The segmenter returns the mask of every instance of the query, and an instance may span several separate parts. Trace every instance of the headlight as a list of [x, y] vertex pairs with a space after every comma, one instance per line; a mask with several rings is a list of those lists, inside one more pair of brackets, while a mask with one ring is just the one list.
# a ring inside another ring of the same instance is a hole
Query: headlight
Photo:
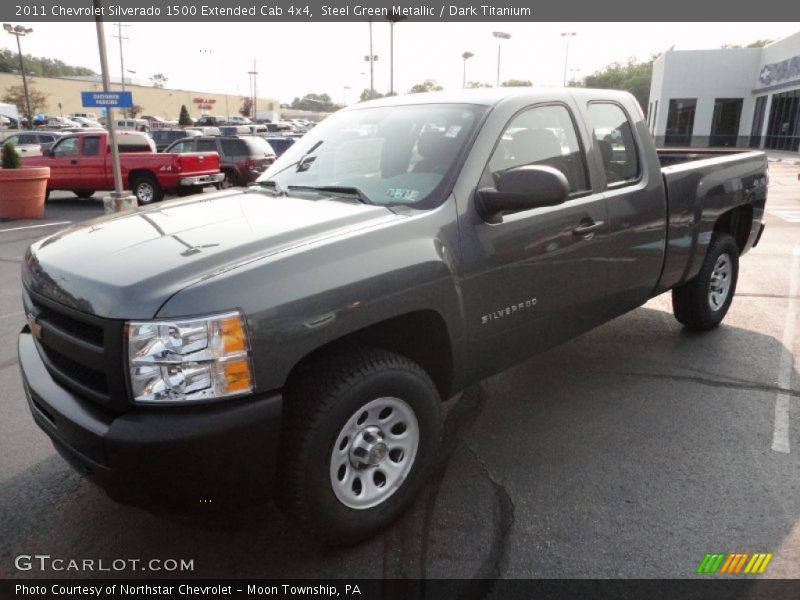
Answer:
[[243, 317], [238, 311], [202, 318], [165, 321], [130, 322], [127, 327], [130, 380], [134, 402], [146, 404], [166, 404], [219, 399], [249, 393], [254, 389], [249, 355], [250, 350]]

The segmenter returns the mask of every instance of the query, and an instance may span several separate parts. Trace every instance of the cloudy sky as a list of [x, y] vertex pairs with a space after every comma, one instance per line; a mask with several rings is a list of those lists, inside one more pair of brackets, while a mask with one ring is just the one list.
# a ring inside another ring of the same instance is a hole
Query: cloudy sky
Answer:
[[[511, 39], [503, 43], [501, 79], [527, 79], [544, 86], [561, 85], [564, 70], [565, 40], [561, 32], [576, 32], [570, 43], [568, 68], [571, 76], [585, 76], [612, 62], [646, 58], [674, 46], [676, 50], [715, 48], [723, 44], [745, 44], [761, 38], [779, 39], [800, 30], [798, 23], [425, 23], [402, 22], [395, 26], [395, 89], [402, 92], [424, 79], [434, 79], [449, 90], [462, 86], [462, 52], [469, 51], [476, 55], [467, 64], [467, 79], [493, 83], [496, 78], [497, 45], [492, 31], [510, 32]], [[125, 67], [137, 72], [132, 76], [146, 83], [152, 73], [163, 72], [169, 78], [168, 87], [249, 95], [252, 60], [257, 59], [259, 96], [287, 101], [307, 93], [328, 93], [339, 103], [347, 93], [347, 103], [354, 102], [362, 89], [369, 87], [369, 65], [363, 59], [369, 52], [369, 30], [367, 22], [335, 24], [327, 23], [133, 23], [122, 31], [129, 39], [124, 42]], [[24, 53], [58, 58], [70, 64], [89, 67], [99, 72], [99, 62], [94, 24], [24, 23], [36, 30], [22, 41]], [[380, 56], [375, 64], [375, 89], [389, 91], [389, 25], [385, 22], [373, 23], [374, 53]], [[117, 40], [110, 37], [116, 30], [112, 23], [106, 23], [111, 75], [119, 77], [119, 49]], [[17, 50], [12, 36], [1, 36], [0, 46]]]

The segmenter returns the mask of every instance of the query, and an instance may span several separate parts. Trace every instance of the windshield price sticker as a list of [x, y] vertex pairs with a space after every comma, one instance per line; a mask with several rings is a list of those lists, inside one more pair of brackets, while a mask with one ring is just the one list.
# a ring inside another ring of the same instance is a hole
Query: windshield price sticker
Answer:
[[402, 200], [411, 202], [416, 201], [419, 197], [419, 191], [415, 190], [396, 188], [389, 188], [386, 193], [386, 197], [396, 200]]

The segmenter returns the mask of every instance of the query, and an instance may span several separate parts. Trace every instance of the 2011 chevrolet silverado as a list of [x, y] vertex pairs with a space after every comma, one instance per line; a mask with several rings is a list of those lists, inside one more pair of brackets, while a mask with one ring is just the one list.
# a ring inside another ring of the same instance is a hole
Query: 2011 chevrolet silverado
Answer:
[[249, 188], [181, 199], [71, 227], [30, 246], [22, 268], [27, 325], [19, 337], [19, 359], [32, 416], [67, 460], [101, 484], [118, 501], [157, 507], [242, 497], [246, 490], [274, 492], [281, 503], [324, 539], [338, 543], [363, 538], [389, 523], [409, 505], [436, 456], [440, 435], [440, 402], [468, 386], [638, 306], [671, 289], [675, 317], [688, 328], [707, 330], [719, 325], [734, 298], [740, 256], [754, 246], [762, 233], [768, 168], [763, 152], [656, 151], [636, 100], [627, 93], [584, 89], [555, 90], [503, 89], [396, 97], [357, 105], [334, 114], [294, 145]]

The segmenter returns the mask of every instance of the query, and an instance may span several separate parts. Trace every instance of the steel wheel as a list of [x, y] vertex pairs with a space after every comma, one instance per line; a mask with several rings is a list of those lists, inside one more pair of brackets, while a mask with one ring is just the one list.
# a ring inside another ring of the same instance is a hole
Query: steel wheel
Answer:
[[152, 202], [155, 196], [155, 191], [151, 181], [143, 180], [137, 184], [135, 192], [139, 204], [148, 204]]
[[732, 275], [733, 271], [731, 257], [727, 254], [721, 254], [716, 261], [711, 275], [709, 288], [708, 299], [709, 305], [712, 311], [717, 311], [725, 304], [731, 287]]
[[341, 430], [331, 451], [330, 464], [330, 481], [335, 495], [342, 504], [354, 509], [368, 509], [384, 502], [398, 490], [412, 469], [419, 445], [420, 429], [414, 410], [402, 399], [390, 397], [373, 400], [362, 407], [351, 416]]

